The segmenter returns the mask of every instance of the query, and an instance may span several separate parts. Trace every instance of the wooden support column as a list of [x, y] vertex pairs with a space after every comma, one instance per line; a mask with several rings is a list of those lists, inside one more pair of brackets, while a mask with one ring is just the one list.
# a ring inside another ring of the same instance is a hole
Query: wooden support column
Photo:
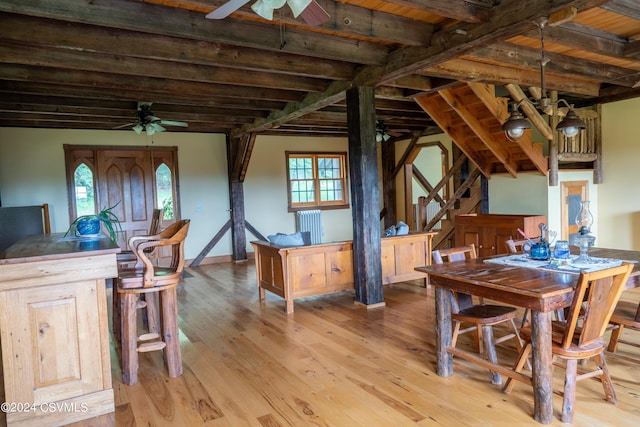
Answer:
[[553, 138], [548, 140], [549, 147], [548, 151], [549, 159], [549, 173], [548, 178], [549, 186], [557, 186], [559, 182], [558, 140], [559, 134], [555, 129], [559, 121], [557, 113], [557, 106], [558, 92], [556, 91], [551, 91], [551, 98], [554, 103], [553, 113], [550, 117], [550, 128], [553, 129]]
[[380, 200], [378, 178], [377, 144], [375, 137], [374, 87], [353, 87], [346, 92], [347, 108], [347, 119], [349, 138], [349, 163], [351, 198], [352, 202], [354, 282], [356, 303], [360, 303], [370, 307], [384, 305], [382, 289], [380, 225], [379, 214]]
[[245, 223], [244, 200], [243, 183], [238, 177], [233, 174], [236, 161], [241, 152], [241, 148], [245, 145], [241, 139], [237, 138], [231, 139], [227, 134], [227, 144], [229, 179], [229, 192], [231, 212], [230, 211], [231, 221], [232, 243], [232, 257], [235, 262], [247, 260], [246, 243]]
[[384, 219], [384, 229], [396, 224], [396, 178], [394, 173], [395, 167], [395, 148], [394, 139], [389, 139], [389, 140], [381, 142], [382, 173], [383, 191], [383, 199], [385, 212]]

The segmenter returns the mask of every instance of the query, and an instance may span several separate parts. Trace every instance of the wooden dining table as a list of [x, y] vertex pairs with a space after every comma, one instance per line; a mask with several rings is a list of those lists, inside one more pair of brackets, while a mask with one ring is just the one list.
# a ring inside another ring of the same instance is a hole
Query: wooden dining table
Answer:
[[[439, 376], [447, 377], [453, 374], [453, 354], [461, 357], [521, 381], [531, 382], [534, 392], [534, 419], [543, 424], [549, 424], [553, 419], [552, 349], [551, 332], [552, 313], [556, 310], [569, 306], [573, 297], [573, 291], [578, 279], [578, 274], [514, 266], [487, 262], [481, 258], [420, 267], [416, 269], [428, 274], [431, 284], [435, 286], [435, 305], [436, 321], [435, 325], [437, 356], [437, 372]], [[451, 291], [465, 293], [520, 307], [531, 309], [532, 375], [530, 379], [503, 366], [493, 364], [475, 354], [462, 350], [451, 348], [452, 333], [451, 308], [449, 295]], [[594, 257], [611, 258], [634, 262], [634, 269], [626, 285], [626, 289], [640, 286], [640, 251], [634, 251], [598, 248], [589, 249], [589, 255]]]

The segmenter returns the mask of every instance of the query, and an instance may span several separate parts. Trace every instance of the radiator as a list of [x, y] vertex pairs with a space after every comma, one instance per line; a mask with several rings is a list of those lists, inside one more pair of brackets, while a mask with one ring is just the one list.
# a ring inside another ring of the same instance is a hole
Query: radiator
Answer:
[[[440, 204], [434, 201], [430, 201], [426, 206], [419, 203], [415, 205], [416, 209], [415, 216], [417, 224], [415, 228], [420, 230], [434, 218], [441, 208]], [[441, 219], [433, 226], [432, 230], [441, 230]], [[424, 223], [420, 224], [421, 214], [421, 209], [423, 209], [422, 215], [424, 215]]]
[[323, 233], [321, 221], [321, 210], [307, 210], [305, 211], [300, 211], [296, 212], [296, 231], [302, 232], [306, 231], [310, 232], [311, 244], [317, 244], [322, 243], [322, 239]]

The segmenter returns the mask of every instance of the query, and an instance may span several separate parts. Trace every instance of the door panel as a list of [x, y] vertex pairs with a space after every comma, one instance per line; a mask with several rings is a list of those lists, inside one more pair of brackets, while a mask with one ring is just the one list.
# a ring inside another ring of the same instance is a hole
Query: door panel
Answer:
[[588, 181], [567, 181], [561, 183], [561, 192], [562, 196], [561, 211], [561, 238], [564, 240], [569, 240], [569, 236], [578, 232], [578, 227], [575, 223], [575, 219], [579, 210], [582, 200], [588, 200]]
[[151, 153], [147, 151], [115, 150], [102, 150], [97, 153], [97, 174], [96, 179], [98, 190], [97, 199], [99, 208], [118, 204], [114, 211], [120, 220], [124, 235], [119, 236], [119, 243], [122, 248], [126, 248], [126, 241], [132, 236], [138, 234], [147, 234], [155, 201], [154, 174], [151, 159]]

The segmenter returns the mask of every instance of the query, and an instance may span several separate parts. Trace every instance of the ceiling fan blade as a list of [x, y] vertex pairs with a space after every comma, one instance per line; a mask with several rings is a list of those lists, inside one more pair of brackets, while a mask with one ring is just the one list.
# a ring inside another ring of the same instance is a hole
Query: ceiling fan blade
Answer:
[[160, 119], [159, 123], [165, 125], [173, 126], [188, 127], [188, 123], [184, 122], [177, 121], [161, 120]]
[[299, 14], [309, 26], [317, 26], [321, 25], [326, 22], [330, 19], [330, 15], [314, 0]]
[[205, 16], [208, 19], [223, 19], [243, 6], [251, 0], [231, 0], [216, 9]]

